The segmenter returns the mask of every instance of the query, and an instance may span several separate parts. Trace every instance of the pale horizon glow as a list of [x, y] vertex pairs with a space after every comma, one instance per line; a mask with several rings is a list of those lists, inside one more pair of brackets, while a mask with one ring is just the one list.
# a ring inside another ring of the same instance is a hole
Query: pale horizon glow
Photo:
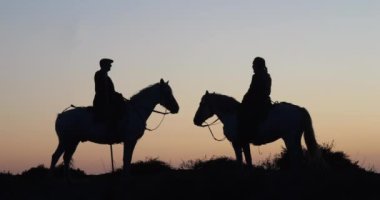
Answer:
[[[98, 68], [98, 60], [106, 56], [115, 60], [109, 76], [113, 79], [116, 89], [128, 98], [146, 86], [156, 83], [162, 78], [169, 81], [180, 107], [179, 114], [167, 116], [161, 127], [156, 132], [146, 132], [136, 146], [133, 161], [157, 158], [176, 166], [187, 160], [210, 158], [214, 156], [227, 156], [235, 158], [232, 148], [228, 141], [214, 142], [207, 129], [194, 126], [192, 120], [202, 95], [206, 90], [231, 96], [240, 101], [249, 86], [252, 73], [251, 64], [254, 57], [259, 56], [265, 58], [273, 81], [271, 97], [275, 101], [287, 101], [307, 108], [311, 114], [317, 139], [320, 144], [333, 142], [335, 151], [342, 151], [364, 168], [380, 171], [380, 106], [380, 62], [378, 57], [380, 52], [380, 1], [329, 1], [307, 2], [296, 0], [284, 1], [248, 1], [206, 0], [108, 1], [26, 1], [3, 1], [0, 10], [1, 40], [0, 55], [1, 60], [0, 79], [0, 170], [18, 173], [41, 164], [50, 166], [50, 158], [58, 142], [54, 129], [56, 115], [71, 104], [82, 106], [91, 105], [94, 93], [93, 75]], [[90, 174], [106, 173], [110, 170], [109, 146], [86, 142], [79, 145], [74, 156], [75, 166]], [[279, 141], [258, 147], [252, 145], [253, 160], [255, 164], [280, 152], [284, 142]], [[122, 145], [114, 145], [116, 167], [122, 167]], [[148, 122], [148, 126], [153, 127], [159, 122], [161, 116], [153, 115]], [[222, 137], [222, 126], [213, 127], [217, 135]]]

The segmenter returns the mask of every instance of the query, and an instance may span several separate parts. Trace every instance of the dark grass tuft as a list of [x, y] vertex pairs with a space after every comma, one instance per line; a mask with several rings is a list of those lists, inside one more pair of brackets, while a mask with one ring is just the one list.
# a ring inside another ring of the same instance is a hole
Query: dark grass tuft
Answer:
[[182, 163], [179, 168], [182, 169], [194, 170], [203, 171], [221, 171], [241, 169], [237, 162], [231, 158], [222, 156], [223, 157], [212, 157], [211, 159], [207, 160], [206, 159], [202, 160], [200, 159], [187, 161]]
[[[72, 164], [69, 169], [70, 176], [75, 177], [82, 177], [86, 176], [86, 173], [82, 170], [78, 168], [72, 168]], [[60, 177], [64, 177], [64, 166], [62, 162], [61, 164], [60, 164], [54, 169], [53, 174], [55, 176]]]
[[321, 147], [322, 155], [325, 160], [332, 169], [333, 170], [341, 170], [360, 171], [364, 171], [366, 170], [358, 165], [359, 162], [350, 160], [348, 155], [342, 151], [334, 151], [332, 150], [334, 145], [333, 142], [329, 144], [323, 144]]
[[35, 178], [44, 177], [49, 173], [49, 169], [47, 168], [42, 164], [38, 165], [37, 167], [33, 167], [28, 170], [22, 172], [21, 175], [22, 176], [30, 178]]
[[[21, 175], [22, 176], [32, 179], [38, 179], [36, 178], [46, 177], [52, 175], [55, 177], [64, 177], [64, 167], [62, 162], [60, 165], [58, 165], [51, 173], [50, 169], [41, 164], [36, 167], [33, 167], [28, 170], [22, 172]], [[74, 169], [70, 167], [69, 170], [70, 176], [75, 177], [82, 177], [86, 176], [86, 173], [82, 170], [78, 169]]]
[[138, 161], [134, 163], [132, 163], [131, 168], [131, 173], [142, 174], [152, 174], [161, 172], [165, 172], [173, 170], [173, 168], [168, 164], [164, 162], [159, 160], [158, 158], [149, 158], [144, 161]]

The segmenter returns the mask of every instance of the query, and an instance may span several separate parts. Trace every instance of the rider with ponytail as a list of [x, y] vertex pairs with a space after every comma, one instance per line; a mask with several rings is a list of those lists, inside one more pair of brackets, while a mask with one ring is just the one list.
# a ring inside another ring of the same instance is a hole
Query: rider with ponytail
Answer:
[[258, 130], [257, 131], [259, 123], [263, 121], [266, 117], [269, 110], [272, 104], [270, 96], [271, 90], [271, 84], [272, 82], [270, 74], [268, 72], [264, 59], [260, 57], [256, 57], [253, 62], [252, 66], [254, 73], [252, 76], [251, 84], [247, 92], [244, 96], [238, 112], [238, 132], [240, 139], [244, 140], [248, 140], [252, 138]]

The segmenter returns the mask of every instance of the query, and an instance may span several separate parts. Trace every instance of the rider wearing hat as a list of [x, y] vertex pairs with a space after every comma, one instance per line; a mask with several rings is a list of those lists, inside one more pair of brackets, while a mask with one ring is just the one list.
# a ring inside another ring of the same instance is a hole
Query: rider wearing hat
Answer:
[[93, 105], [95, 112], [96, 119], [107, 122], [111, 127], [111, 128], [115, 128], [117, 121], [121, 118], [123, 113], [124, 97], [119, 93], [115, 91], [114, 85], [111, 79], [108, 75], [108, 73], [112, 67], [113, 59], [104, 58], [99, 61], [100, 69], [95, 74], [94, 78], [95, 82], [95, 96], [93, 101]]

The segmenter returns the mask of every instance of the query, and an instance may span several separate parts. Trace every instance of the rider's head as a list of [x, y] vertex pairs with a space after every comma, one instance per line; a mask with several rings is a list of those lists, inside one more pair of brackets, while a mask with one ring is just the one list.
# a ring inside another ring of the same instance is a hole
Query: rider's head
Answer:
[[256, 57], [253, 61], [252, 67], [255, 73], [265, 72], [267, 71], [267, 67], [266, 66], [265, 61], [264, 59], [260, 57]]
[[105, 58], [101, 59], [99, 63], [102, 70], [103, 69], [107, 71], [109, 71], [112, 65], [110, 65], [114, 62], [113, 61], [112, 59]]

